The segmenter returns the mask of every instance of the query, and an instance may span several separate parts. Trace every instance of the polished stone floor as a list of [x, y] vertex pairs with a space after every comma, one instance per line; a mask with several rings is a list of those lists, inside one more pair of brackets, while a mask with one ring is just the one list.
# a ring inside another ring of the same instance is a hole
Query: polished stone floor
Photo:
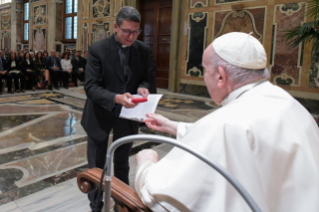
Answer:
[[[12, 95], [6, 94], [0, 96], [0, 212], [43, 211], [71, 211], [78, 212], [90, 210], [86, 195], [80, 192], [76, 184], [76, 175], [87, 168], [86, 148], [87, 142], [87, 136], [80, 124], [86, 97], [83, 87], [49, 91], [45, 90]], [[164, 94], [160, 101], [156, 112], [168, 117], [173, 120], [191, 122], [195, 121], [218, 108], [210, 98], [199, 97], [170, 93], [163, 89], [158, 92]], [[162, 158], [172, 147], [168, 145], [136, 141], [133, 147], [130, 158], [131, 169], [130, 174], [130, 182], [133, 187], [136, 164], [134, 156], [140, 150], [146, 148], [154, 148]], [[316, 117], [319, 112], [319, 102], [315, 99], [305, 99], [298, 96], [297, 100], [301, 102]], [[140, 126], [140, 133], [151, 134], [169, 135], [152, 131], [144, 126]]]

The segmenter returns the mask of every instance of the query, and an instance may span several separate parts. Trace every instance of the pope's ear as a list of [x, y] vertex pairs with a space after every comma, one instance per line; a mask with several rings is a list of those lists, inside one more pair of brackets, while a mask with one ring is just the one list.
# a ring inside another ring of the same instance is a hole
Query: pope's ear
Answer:
[[223, 67], [219, 66], [218, 69], [218, 87], [222, 88], [223, 87], [226, 85], [226, 81], [227, 75], [225, 69]]

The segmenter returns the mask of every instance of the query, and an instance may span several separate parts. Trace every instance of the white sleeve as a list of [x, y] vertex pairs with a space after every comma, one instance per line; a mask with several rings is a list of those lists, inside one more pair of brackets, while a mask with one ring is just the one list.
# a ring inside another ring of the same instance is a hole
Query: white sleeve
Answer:
[[[155, 164], [150, 161], [145, 161], [140, 164], [137, 168], [135, 179], [135, 188], [140, 198], [144, 204], [145, 205], [153, 211], [160, 212], [165, 212], [169, 211], [174, 212], [178, 212], [178, 210], [167, 202], [160, 201], [160, 202], [156, 201], [145, 185], [145, 183], [147, 175], [148, 170], [155, 165]], [[168, 200], [171, 197], [167, 196]]]
[[181, 140], [184, 136], [191, 126], [193, 126], [193, 123], [178, 122], [177, 128], [176, 137], [177, 140]]

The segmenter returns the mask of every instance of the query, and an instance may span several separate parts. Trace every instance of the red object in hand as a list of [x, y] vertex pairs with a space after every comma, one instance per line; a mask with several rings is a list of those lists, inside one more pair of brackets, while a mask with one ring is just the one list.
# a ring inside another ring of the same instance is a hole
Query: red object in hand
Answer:
[[139, 103], [148, 101], [147, 100], [147, 98], [133, 98], [131, 101], [134, 103]]

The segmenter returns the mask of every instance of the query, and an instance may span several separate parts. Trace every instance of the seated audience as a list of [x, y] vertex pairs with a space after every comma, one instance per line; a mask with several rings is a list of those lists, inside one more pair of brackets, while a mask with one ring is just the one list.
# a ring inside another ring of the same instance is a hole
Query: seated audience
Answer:
[[65, 89], [68, 89], [68, 80], [71, 75], [72, 70], [72, 66], [71, 61], [69, 58], [69, 54], [68, 52], [64, 52], [62, 55], [61, 64], [62, 70], [63, 68], [62, 77], [63, 81], [63, 85]]
[[26, 76], [28, 76], [28, 78], [30, 81], [32, 88], [33, 91], [35, 91], [36, 79], [36, 74], [33, 60], [31, 60], [30, 55], [30, 53], [26, 52], [23, 57], [21, 64], [20, 63], [22, 73]]
[[85, 73], [84, 75], [85, 67], [85, 63], [86, 65], [85, 58], [84, 60], [81, 56], [81, 51], [79, 50], [78, 49], [75, 53], [75, 57], [71, 60], [73, 68], [72, 73], [72, 77], [76, 87], [78, 86], [77, 83], [77, 78], [82, 82], [86, 81], [85, 80]]
[[[16, 57], [16, 53], [15, 52], [11, 52], [6, 66], [9, 73], [10, 74], [11, 74], [13, 79], [14, 79], [15, 88], [15, 92], [19, 93], [20, 92], [19, 83], [19, 79], [21, 83], [21, 92], [25, 92], [25, 75], [21, 72], [20, 65]], [[8, 91], [12, 93], [13, 93], [13, 90]]]
[[51, 56], [49, 56], [46, 60], [46, 66], [49, 71], [49, 72], [52, 77], [52, 79], [55, 89], [59, 90], [58, 82], [59, 82], [62, 73], [62, 69], [61, 64], [59, 59], [57, 58], [56, 57], [55, 52], [56, 54], [55, 50], [52, 49], [50, 52]]
[[49, 71], [46, 67], [46, 63], [43, 59], [43, 54], [40, 50], [36, 55], [35, 64], [34, 62], [35, 68], [35, 69], [37, 76], [37, 85], [39, 89], [41, 87], [40, 82], [40, 80], [43, 76], [45, 79], [45, 87], [48, 89], [52, 90], [52, 88], [49, 75]]
[[[176, 136], [178, 142], [187, 144], [208, 157], [214, 162], [225, 168], [228, 172], [240, 182], [259, 206], [261, 211], [280, 212], [298, 212], [302, 211], [313, 212], [319, 211], [319, 130], [311, 114], [297, 101], [284, 90], [272, 84], [267, 80], [270, 74], [267, 68], [267, 58], [265, 50], [259, 40], [245, 33], [233, 32], [218, 37], [205, 50], [202, 63], [205, 70], [204, 80], [211, 98], [221, 107], [194, 123], [175, 122], [156, 114], [149, 114], [145, 122], [150, 129], [166, 132]], [[251, 211], [244, 200], [228, 181], [212, 168], [194, 156], [176, 147], [171, 150], [164, 158], [157, 162], [157, 154], [152, 150], [145, 150], [137, 154], [138, 168], [136, 174], [135, 187], [143, 202], [154, 211], [189, 211], [208, 212], [212, 211], [235, 212], [242, 212]]]
[[2, 79], [6, 79], [7, 81], [8, 93], [12, 93], [12, 77], [7, 70], [6, 65], [6, 61], [4, 60], [2, 54], [3, 56], [4, 52], [0, 50], [0, 95], [2, 94], [3, 90], [3, 88]]

